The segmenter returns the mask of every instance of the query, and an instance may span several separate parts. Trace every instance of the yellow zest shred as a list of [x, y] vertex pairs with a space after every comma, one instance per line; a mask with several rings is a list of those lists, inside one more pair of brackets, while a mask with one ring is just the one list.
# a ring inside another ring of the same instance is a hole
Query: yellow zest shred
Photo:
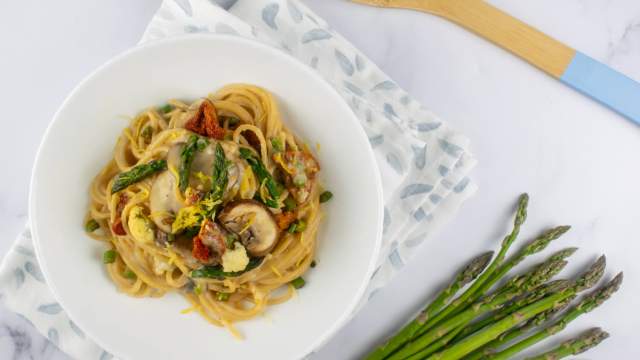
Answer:
[[248, 219], [244, 226], [239, 232], [238, 234], [243, 234], [246, 230], [250, 229], [249, 228], [253, 223], [255, 221], [256, 213], [252, 212], [253, 213], [248, 214]]
[[274, 161], [280, 165], [287, 173], [292, 175], [295, 173], [295, 169], [293, 169], [287, 166], [284, 161], [281, 153], [276, 153], [273, 157]]
[[253, 190], [256, 186], [256, 180], [252, 170], [249, 166], [246, 166], [243, 172], [240, 187], [240, 197], [244, 199], [248, 199], [253, 197]]
[[282, 274], [272, 265], [270, 265], [270, 268], [274, 274], [278, 276], [280, 278], [282, 278]]

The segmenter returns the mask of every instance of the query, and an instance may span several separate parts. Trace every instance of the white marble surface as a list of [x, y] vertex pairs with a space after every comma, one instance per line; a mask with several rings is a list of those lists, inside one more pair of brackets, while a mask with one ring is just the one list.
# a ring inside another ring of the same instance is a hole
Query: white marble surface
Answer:
[[[367, 8], [337, 0], [306, 0], [307, 4], [350, 40], [414, 96], [471, 138], [474, 151], [480, 162], [473, 175], [481, 190], [466, 204], [454, 222], [429, 243], [425, 243], [413, 262], [317, 355], [317, 359], [353, 359], [415, 312], [432, 292], [460, 263], [445, 260], [464, 258], [496, 245], [506, 227], [506, 220], [516, 194], [527, 190], [532, 196], [530, 218], [523, 235], [529, 235], [558, 221], [574, 225], [573, 231], [553, 247], [580, 245], [576, 263], [582, 265], [599, 253], [606, 252], [612, 271], [625, 270], [626, 282], [621, 293], [603, 307], [570, 325], [569, 333], [599, 324], [611, 333], [613, 337], [581, 359], [640, 358], [635, 330], [640, 326], [640, 312], [633, 305], [640, 292], [640, 262], [635, 260], [639, 249], [637, 225], [640, 221], [637, 205], [640, 200], [640, 128], [574, 92], [503, 51], [457, 27], [435, 17], [404, 11]], [[135, 44], [160, 0], [122, 0], [100, 1], [66, 0], [51, 2], [25, 0], [0, 2], [0, 92], [3, 108], [2, 124], [6, 135], [0, 143], [0, 163], [5, 172], [0, 189], [0, 255], [4, 255], [26, 219], [29, 175], [38, 142], [52, 114], [73, 86], [99, 64]], [[633, 0], [540, 0], [536, 1], [492, 0], [493, 4], [640, 81], [640, 2]], [[0, 359], [66, 359], [22, 318], [0, 307]]]

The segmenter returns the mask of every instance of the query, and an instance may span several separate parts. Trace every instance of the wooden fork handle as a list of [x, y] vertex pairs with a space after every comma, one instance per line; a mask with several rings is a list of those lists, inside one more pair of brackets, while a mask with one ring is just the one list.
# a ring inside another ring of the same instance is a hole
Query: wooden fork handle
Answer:
[[640, 83], [639, 83], [582, 53], [577, 51], [496, 8], [482, 0], [353, 0], [353, 1], [376, 6], [402, 8], [417, 10], [440, 16], [472, 31], [511, 52], [566, 84], [584, 94], [591, 97], [640, 125]]

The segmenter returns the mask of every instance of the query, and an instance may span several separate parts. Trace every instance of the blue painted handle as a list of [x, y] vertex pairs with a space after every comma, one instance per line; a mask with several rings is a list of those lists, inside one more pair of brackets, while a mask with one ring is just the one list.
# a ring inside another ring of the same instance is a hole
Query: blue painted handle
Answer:
[[560, 79], [564, 83], [585, 94], [597, 100], [610, 108], [640, 125], [640, 83], [639, 83], [582, 53], [576, 51], [576, 54]]

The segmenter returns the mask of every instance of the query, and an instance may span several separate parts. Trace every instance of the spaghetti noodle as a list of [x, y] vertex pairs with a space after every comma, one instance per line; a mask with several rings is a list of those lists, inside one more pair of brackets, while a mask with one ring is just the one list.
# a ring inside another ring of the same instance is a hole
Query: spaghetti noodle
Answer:
[[225, 327], [238, 336], [233, 324], [262, 314], [266, 307], [287, 301], [304, 282], [301, 277], [311, 265], [314, 258], [316, 236], [321, 219], [319, 199], [330, 198], [325, 191], [322, 197], [316, 177], [321, 168], [307, 146], [283, 125], [274, 97], [267, 91], [253, 85], [233, 84], [190, 104], [175, 100], [160, 108], [149, 109], [136, 116], [118, 138], [112, 158], [94, 179], [90, 189], [91, 202], [87, 217], [89, 235], [110, 245], [104, 256], [107, 272], [120, 291], [135, 297], [158, 297], [170, 291], [181, 292], [192, 305], [186, 312], [196, 311], [212, 324]]

